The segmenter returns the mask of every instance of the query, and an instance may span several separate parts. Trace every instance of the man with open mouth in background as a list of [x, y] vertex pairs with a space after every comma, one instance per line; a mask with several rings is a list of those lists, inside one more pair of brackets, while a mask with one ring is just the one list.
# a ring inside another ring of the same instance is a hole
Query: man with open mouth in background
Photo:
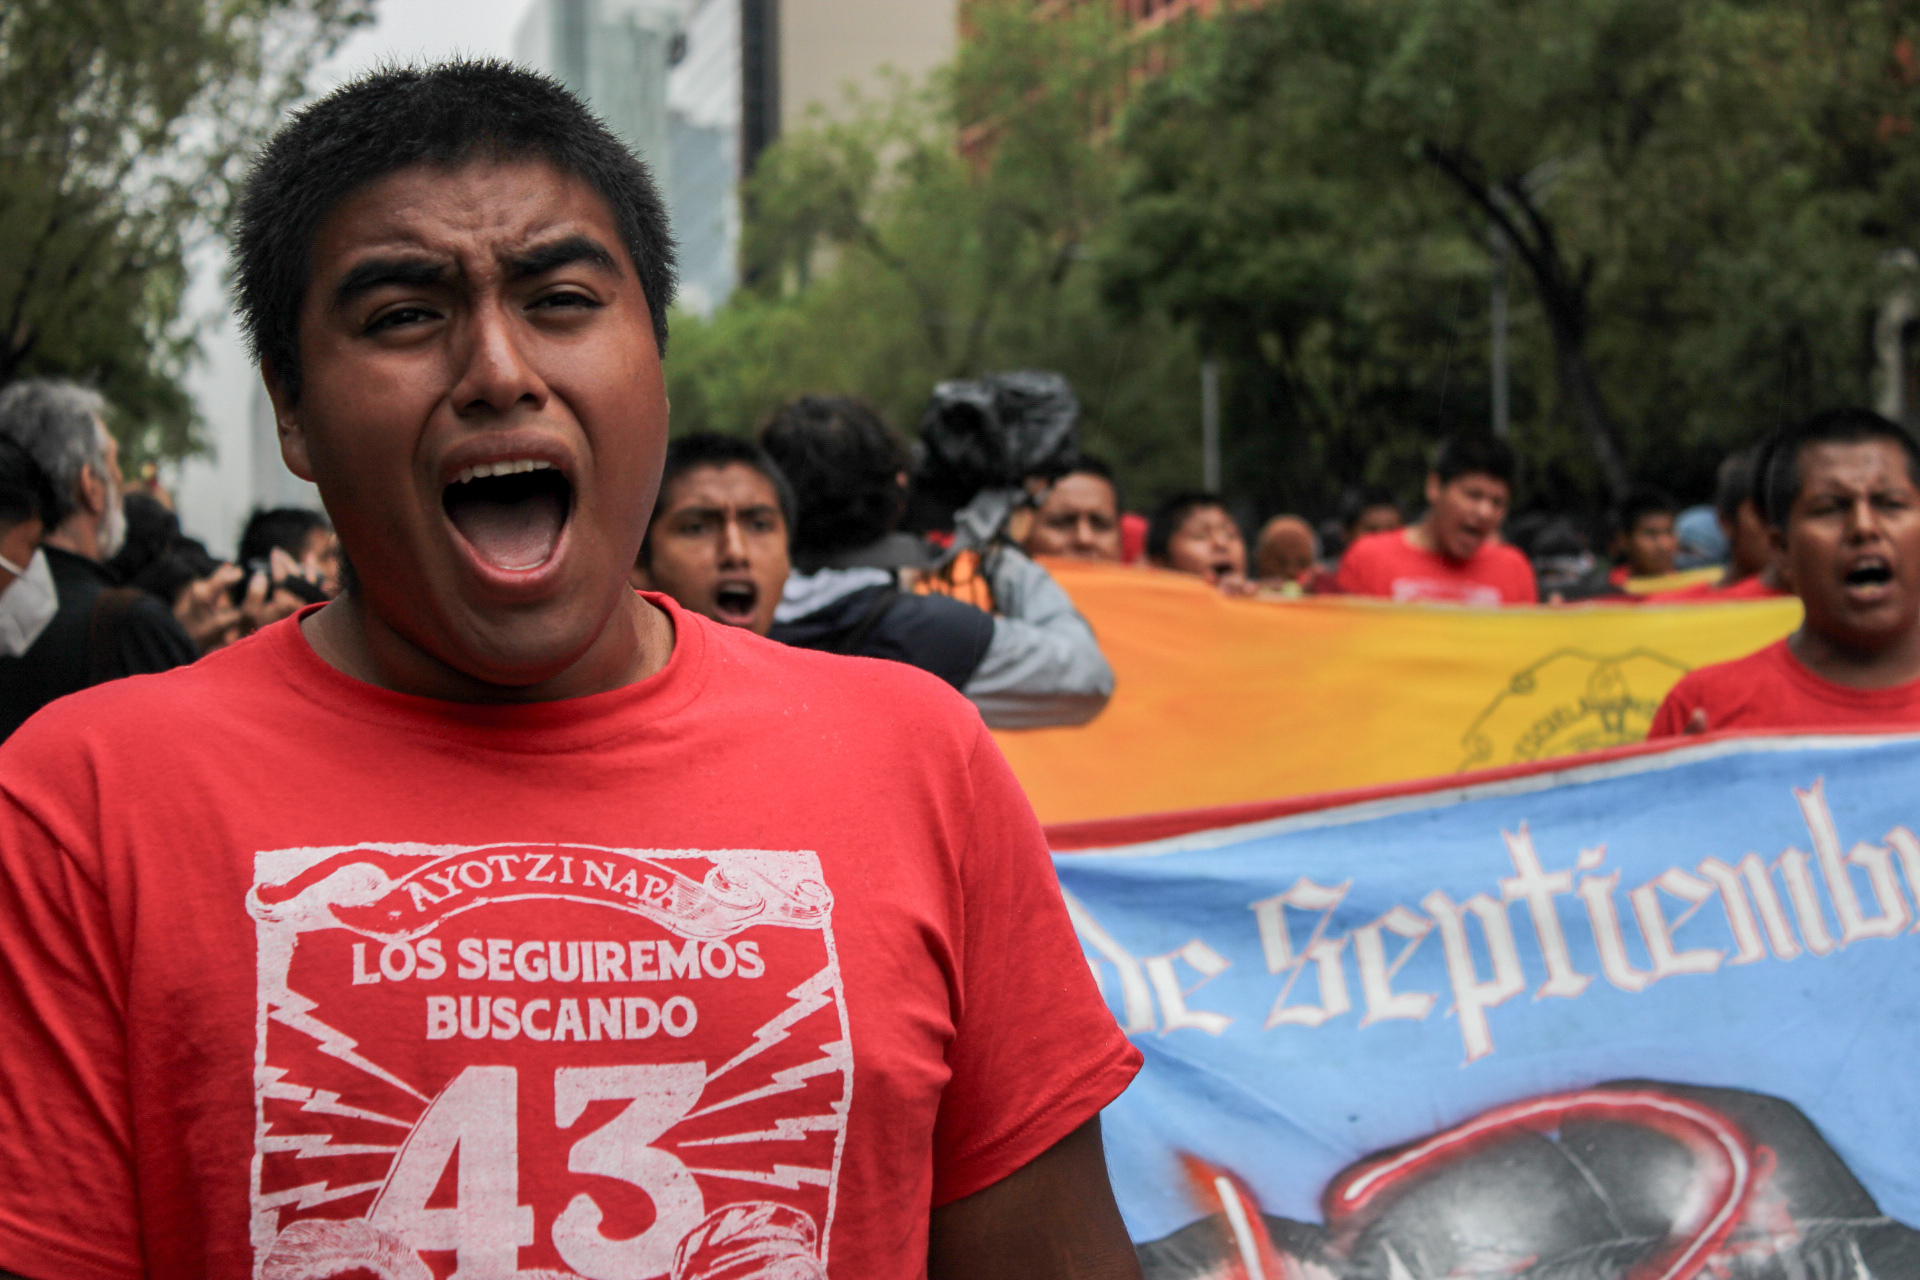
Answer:
[[1798, 632], [1745, 658], [1692, 671], [1675, 686], [1655, 716], [1651, 737], [1726, 729], [1894, 728], [1920, 726], [1920, 447], [1903, 427], [1866, 409], [1843, 409], [1824, 413], [1769, 440], [1757, 460], [1754, 491], [1772, 536], [1785, 583], [1802, 600], [1806, 614]]
[[769, 633], [791, 566], [789, 542], [795, 504], [789, 484], [766, 453], [747, 440], [715, 433], [698, 433], [678, 438], [669, 448], [656, 509], [631, 577], [636, 589], [663, 592], [685, 607], [724, 625], [743, 627], [762, 637]]
[[954, 691], [918, 671], [784, 648], [628, 587], [661, 474], [668, 416], [660, 361], [674, 269], [661, 201], [642, 165], [557, 83], [497, 63], [376, 72], [297, 115], [263, 151], [240, 206], [236, 287], [293, 472], [318, 484], [351, 570], [345, 592], [185, 670], [91, 690], [47, 708], [0, 751], [0, 1221], [0, 1271], [34, 1280], [613, 1277], [1135, 1277], [1138, 1271], [1106, 1181], [1097, 1117], [1139, 1065], [1091, 982], [1030, 809], [978, 717]]

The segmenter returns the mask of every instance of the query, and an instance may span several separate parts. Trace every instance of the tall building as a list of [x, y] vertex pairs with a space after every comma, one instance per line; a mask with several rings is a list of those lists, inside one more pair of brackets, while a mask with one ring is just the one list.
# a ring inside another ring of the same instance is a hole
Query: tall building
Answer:
[[816, 109], [830, 115], [845, 106], [849, 87], [872, 96], [884, 92], [890, 71], [918, 81], [953, 57], [959, 42], [961, 0], [739, 0], [742, 23], [743, 109], [742, 145], [746, 166], [783, 131], [803, 125]]
[[735, 186], [740, 167], [740, 0], [536, 0], [522, 21], [515, 41], [518, 60], [550, 72], [589, 102], [613, 130], [647, 162], [661, 186], [679, 243], [683, 304], [706, 313], [721, 304], [732, 290], [739, 231]]

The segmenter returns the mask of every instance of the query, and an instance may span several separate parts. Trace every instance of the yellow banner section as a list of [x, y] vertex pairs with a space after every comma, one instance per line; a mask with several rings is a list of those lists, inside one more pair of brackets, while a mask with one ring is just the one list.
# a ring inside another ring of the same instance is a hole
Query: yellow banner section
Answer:
[[1801, 619], [1799, 601], [1492, 609], [1396, 604], [1347, 598], [1229, 600], [1193, 577], [1158, 571], [1054, 562], [1047, 564], [1092, 624], [1117, 674], [1117, 691], [1105, 712], [1088, 727], [996, 734], [1043, 822], [1066, 822], [1270, 799], [1530, 761], [1642, 740], [1666, 691], [1689, 669], [1746, 655], [1791, 632]]

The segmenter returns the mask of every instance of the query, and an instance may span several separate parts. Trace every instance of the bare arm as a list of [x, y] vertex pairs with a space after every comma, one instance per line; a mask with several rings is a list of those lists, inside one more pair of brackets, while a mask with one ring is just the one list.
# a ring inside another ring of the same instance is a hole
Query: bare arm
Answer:
[[970, 1196], [935, 1210], [931, 1216], [928, 1280], [1140, 1280], [1138, 1261], [1111, 1193], [1097, 1116], [1011, 1176]]

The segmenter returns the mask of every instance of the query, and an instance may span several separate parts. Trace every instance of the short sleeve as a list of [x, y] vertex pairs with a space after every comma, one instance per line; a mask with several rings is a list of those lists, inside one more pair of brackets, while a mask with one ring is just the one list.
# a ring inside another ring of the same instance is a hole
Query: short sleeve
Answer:
[[1342, 558], [1335, 577], [1335, 582], [1340, 594], [1365, 595], [1373, 594], [1368, 576], [1364, 571], [1366, 560], [1370, 558], [1371, 548], [1364, 549], [1367, 543], [1364, 538], [1349, 548]]
[[1539, 594], [1536, 576], [1531, 563], [1525, 555], [1516, 548], [1508, 547], [1512, 552], [1512, 561], [1509, 603], [1527, 605], [1539, 603]]
[[971, 830], [960, 872], [963, 895], [958, 1014], [947, 1062], [952, 1075], [942, 1097], [934, 1135], [934, 1205], [938, 1207], [990, 1186], [1022, 1168], [1094, 1116], [1125, 1089], [1140, 1067], [1141, 1056], [1122, 1033], [1099, 993], [1070, 922], [1042, 832], [1017, 781], [993, 741], [982, 728], [970, 759]]
[[0, 1269], [36, 1280], [138, 1277], [144, 1273], [134, 1186], [125, 1045], [124, 987], [99, 889], [39, 821], [5, 790], [0, 788], [0, 1046], [0, 1152]]
[[1670, 690], [1655, 714], [1648, 735], [1649, 740], [1681, 735], [1685, 730], [1698, 699], [1693, 696], [1692, 676], [1686, 676]]

